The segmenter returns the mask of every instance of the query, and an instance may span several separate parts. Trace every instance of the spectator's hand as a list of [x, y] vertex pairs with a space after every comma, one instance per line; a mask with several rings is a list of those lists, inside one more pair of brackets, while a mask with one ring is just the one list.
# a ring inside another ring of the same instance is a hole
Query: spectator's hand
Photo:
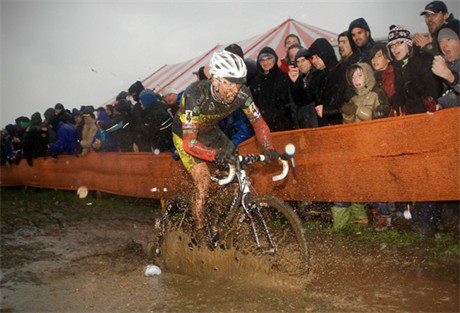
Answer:
[[417, 34], [414, 34], [413, 41], [414, 44], [420, 47], [423, 47], [432, 42], [432, 39], [430, 34], [428, 37], [423, 35], [419, 33], [415, 33]]
[[279, 159], [279, 155], [277, 151], [273, 149], [264, 149], [263, 152], [262, 152], [266, 159], [265, 162], [270, 163], [277, 161]]
[[234, 151], [230, 151], [227, 149], [218, 149], [216, 152], [214, 161], [219, 164], [222, 165], [232, 164], [236, 164], [237, 159], [235, 154]]
[[299, 76], [299, 70], [298, 68], [291, 65], [290, 64], [288, 74], [292, 82], [295, 83], [297, 80]]
[[93, 149], [97, 150], [101, 148], [101, 141], [100, 139], [96, 139], [92, 145]]
[[452, 83], [453, 82], [455, 78], [451, 71], [448, 67], [443, 57], [439, 55], [435, 56], [432, 65], [432, 72], [436, 75], [446, 80], [450, 83]]
[[316, 111], [318, 116], [322, 118], [323, 116], [323, 107], [325, 106], [321, 105], [319, 105], [315, 107]]
[[427, 112], [435, 112], [437, 109], [437, 104], [435, 100], [431, 97], [424, 97], [422, 100], [422, 101], [426, 108]]
[[346, 115], [354, 115], [356, 112], [357, 111], [357, 107], [355, 103], [350, 101], [344, 103], [341, 109], [342, 113]]

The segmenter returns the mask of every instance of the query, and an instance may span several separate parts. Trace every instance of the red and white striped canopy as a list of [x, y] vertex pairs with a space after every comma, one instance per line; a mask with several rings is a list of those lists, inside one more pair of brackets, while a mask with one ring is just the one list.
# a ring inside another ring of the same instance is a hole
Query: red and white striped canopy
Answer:
[[[287, 35], [292, 34], [298, 35], [301, 40], [301, 45], [308, 48], [314, 40], [318, 38], [324, 38], [330, 41], [332, 45], [335, 45], [337, 40], [337, 34], [329, 31], [325, 30], [291, 19], [287, 19], [286, 21], [262, 34], [236, 43], [243, 49], [245, 58], [249, 58], [256, 59], [259, 52], [264, 46], [269, 46], [275, 50], [280, 59], [285, 56], [284, 40]], [[217, 45], [205, 53], [190, 60], [181, 63], [170, 65], [164, 65], [146, 78], [142, 82], [145, 88], [155, 89], [155, 92], [160, 92], [165, 87], [170, 86], [179, 91], [183, 90], [197, 79], [193, 72], [197, 71], [199, 68], [208, 64], [213, 53], [221, 51], [230, 44]]]

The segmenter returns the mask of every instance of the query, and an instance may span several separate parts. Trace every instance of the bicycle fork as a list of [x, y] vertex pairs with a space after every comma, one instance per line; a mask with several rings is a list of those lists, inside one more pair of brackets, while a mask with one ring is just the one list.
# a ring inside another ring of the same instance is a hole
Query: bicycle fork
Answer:
[[[259, 250], [261, 254], [271, 253], [275, 253], [277, 249], [269, 233], [268, 228], [264, 219], [257, 204], [253, 203], [251, 207], [247, 204], [249, 203], [248, 199], [250, 192], [249, 187], [249, 183], [246, 174], [242, 169], [240, 177], [239, 177], [242, 195], [242, 205], [245, 216], [248, 222], [248, 226], [253, 236], [254, 241], [258, 250]], [[270, 250], [264, 250], [261, 246], [259, 236], [255, 224], [255, 218], [258, 222], [263, 231], [265, 237], [270, 246]]]

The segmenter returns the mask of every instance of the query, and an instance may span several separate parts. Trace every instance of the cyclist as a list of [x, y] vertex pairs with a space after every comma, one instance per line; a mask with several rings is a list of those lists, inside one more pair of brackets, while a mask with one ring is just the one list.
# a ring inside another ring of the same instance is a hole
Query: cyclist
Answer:
[[195, 188], [190, 209], [195, 222], [195, 231], [198, 242], [205, 237], [203, 214], [203, 209], [206, 199], [211, 179], [210, 171], [206, 163], [212, 161], [222, 165], [236, 162], [235, 149], [233, 144], [219, 128], [218, 122], [240, 107], [248, 118], [253, 128], [261, 151], [269, 162], [275, 161], [280, 157], [273, 146], [269, 129], [252, 99], [250, 90], [244, 85], [246, 78], [247, 70], [244, 61], [237, 55], [227, 51], [214, 53], [210, 63], [210, 69], [211, 79], [198, 81], [190, 85], [185, 91], [173, 123], [173, 142], [186, 169], [191, 175]]

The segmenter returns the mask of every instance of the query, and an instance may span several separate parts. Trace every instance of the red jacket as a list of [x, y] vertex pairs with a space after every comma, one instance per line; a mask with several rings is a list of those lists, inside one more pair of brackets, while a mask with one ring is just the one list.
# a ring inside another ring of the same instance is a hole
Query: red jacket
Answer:
[[280, 62], [279, 67], [283, 72], [287, 74], [289, 71], [289, 67], [287, 63], [283, 57]]

